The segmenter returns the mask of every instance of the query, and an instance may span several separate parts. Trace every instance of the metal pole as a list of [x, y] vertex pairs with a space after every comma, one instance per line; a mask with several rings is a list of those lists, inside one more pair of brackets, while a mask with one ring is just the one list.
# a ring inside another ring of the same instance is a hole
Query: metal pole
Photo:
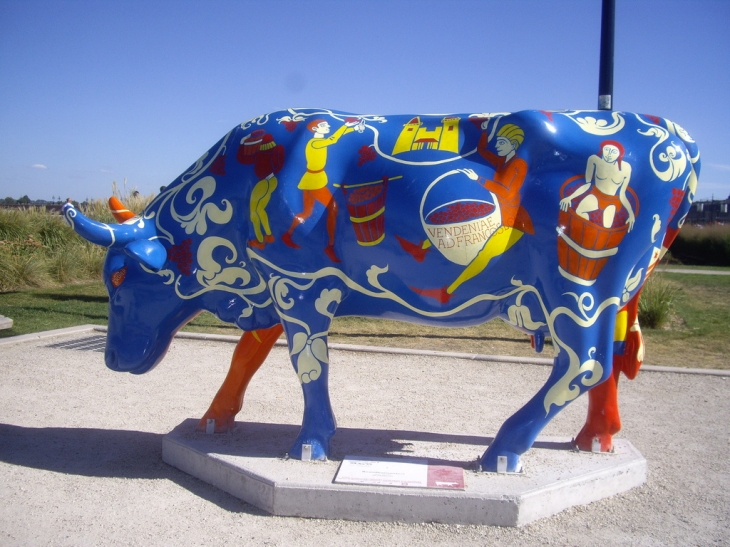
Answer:
[[615, 0], [602, 0], [601, 34], [600, 51], [600, 62], [599, 85], [598, 110], [612, 110], [613, 106], [613, 82], [614, 48], [615, 8]]

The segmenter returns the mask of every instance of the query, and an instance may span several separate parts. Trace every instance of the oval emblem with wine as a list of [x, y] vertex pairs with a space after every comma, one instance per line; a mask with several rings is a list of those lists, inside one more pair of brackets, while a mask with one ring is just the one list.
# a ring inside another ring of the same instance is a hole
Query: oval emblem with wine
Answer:
[[[424, 229], [432, 245], [449, 260], [459, 265], [468, 265], [482, 249], [490, 237], [501, 225], [501, 214], [499, 204], [495, 196], [461, 172], [455, 170], [447, 173], [436, 179], [425, 192], [421, 206], [421, 216]], [[453, 198], [460, 194], [468, 197]], [[468, 188], [470, 192], [463, 192], [464, 188]]]

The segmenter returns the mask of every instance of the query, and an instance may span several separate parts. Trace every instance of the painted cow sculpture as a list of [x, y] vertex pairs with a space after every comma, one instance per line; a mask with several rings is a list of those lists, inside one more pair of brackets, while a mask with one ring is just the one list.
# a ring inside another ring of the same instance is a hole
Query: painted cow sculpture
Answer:
[[304, 444], [314, 459], [326, 459], [336, 422], [329, 400], [327, 332], [334, 317], [357, 315], [443, 326], [469, 326], [498, 317], [531, 336], [538, 352], [549, 336], [555, 352], [552, 374], [532, 399], [505, 422], [481, 459], [481, 469], [496, 471], [499, 459], [511, 472], [520, 469], [520, 458], [551, 418], [582, 393], [590, 390], [588, 421], [574, 442], [581, 448], [609, 450], [620, 425], [615, 395], [619, 372], [634, 378], [643, 357], [637, 314], [638, 296], [643, 283], [680, 228], [696, 189], [700, 158], [693, 140], [675, 123], [651, 116], [607, 111], [484, 113], [432, 116], [355, 115], [320, 109], [291, 109], [259, 117], [234, 128], [151, 202], [142, 214], [115, 225], [99, 224], [67, 204], [64, 216], [82, 237], [109, 248], [103, 275], [110, 295], [106, 364], [114, 370], [143, 374], [161, 361], [176, 331], [204, 309], [245, 331], [234, 355], [228, 376], [201, 423], [215, 418], [217, 432], [231, 428], [249, 381], [283, 330], [304, 396], [303, 425], [289, 455], [301, 459]]

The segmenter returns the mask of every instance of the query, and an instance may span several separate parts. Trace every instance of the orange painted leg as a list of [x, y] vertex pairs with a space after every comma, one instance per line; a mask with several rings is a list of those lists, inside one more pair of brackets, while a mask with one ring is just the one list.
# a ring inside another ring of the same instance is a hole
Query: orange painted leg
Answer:
[[232, 431], [236, 414], [241, 410], [245, 391], [251, 379], [265, 360], [274, 344], [284, 330], [280, 324], [270, 328], [244, 333], [237, 345], [233, 355], [229, 371], [223, 383], [206, 413], [199, 422], [197, 427], [198, 431], [206, 431], [207, 419], [216, 419], [215, 433]]
[[601, 452], [609, 452], [613, 449], [612, 436], [621, 429], [621, 425], [618, 407], [617, 389], [620, 372], [618, 368], [614, 368], [612, 376], [602, 383], [591, 389], [588, 393], [589, 400], [588, 409], [588, 415], [586, 423], [574, 441], [579, 450], [592, 451], [593, 438], [599, 438], [601, 445]]
[[613, 354], [613, 373], [611, 378], [595, 387], [589, 391], [589, 403], [586, 423], [576, 438], [575, 443], [580, 450], [592, 451], [593, 438], [599, 438], [601, 445], [601, 452], [608, 452], [612, 450], [612, 436], [622, 429], [618, 406], [617, 390], [619, 377], [622, 372], [630, 379], [634, 379], [638, 373], [643, 360], [643, 341], [638, 321], [638, 314], [639, 290], [621, 311], [627, 313], [625, 328], [625, 332], [619, 333], [625, 342], [623, 353], [619, 355]]

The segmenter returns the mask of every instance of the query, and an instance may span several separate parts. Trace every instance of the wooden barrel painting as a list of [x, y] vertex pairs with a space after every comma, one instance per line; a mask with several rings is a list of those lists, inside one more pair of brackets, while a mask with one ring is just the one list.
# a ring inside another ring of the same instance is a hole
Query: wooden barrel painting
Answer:
[[237, 156], [238, 161], [243, 164], [253, 164], [255, 161], [255, 155], [259, 150], [263, 138], [265, 134], [265, 131], [260, 129], [254, 131], [249, 137], [241, 143], [238, 149]]
[[359, 184], [343, 184], [342, 188], [345, 194], [348, 210], [358, 244], [365, 246], [371, 246], [379, 244], [385, 238], [385, 202], [388, 182], [392, 179], [383, 176], [383, 180]]
[[[619, 245], [628, 231], [627, 219], [629, 214], [625, 207], [621, 207], [615, 214], [611, 227], [604, 227], [602, 221], [603, 211], [599, 210], [591, 213], [588, 220], [576, 213], [575, 208], [584, 196], [578, 196], [571, 204], [567, 211], [560, 211], [558, 221], [558, 251], [559, 271], [565, 278], [585, 286], [592, 285], [604, 267], [609, 258], [617, 253]], [[566, 181], [561, 188], [561, 198], [571, 194], [575, 188], [585, 183], [584, 176], [576, 176]], [[638, 213], [638, 200], [634, 192], [630, 188], [625, 192], [636, 216]]]

